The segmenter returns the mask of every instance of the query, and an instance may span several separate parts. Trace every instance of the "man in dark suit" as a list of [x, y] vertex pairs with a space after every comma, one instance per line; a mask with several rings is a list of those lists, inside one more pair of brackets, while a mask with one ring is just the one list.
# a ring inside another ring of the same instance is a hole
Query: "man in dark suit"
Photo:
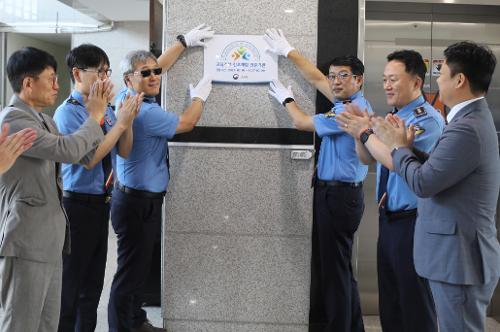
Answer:
[[490, 49], [468, 42], [460, 42], [450, 46], [444, 51], [445, 59], [438, 81], [441, 101], [451, 109], [447, 117], [448, 123], [434, 150], [428, 155], [411, 147], [414, 136], [414, 128], [405, 129], [403, 120], [393, 116], [384, 121], [381, 117], [371, 122], [376, 133], [391, 150], [394, 168], [419, 198], [414, 244], [414, 260], [417, 274], [428, 279], [435, 303], [441, 332], [454, 331], [484, 331], [486, 311], [500, 275], [500, 249], [494, 220], [500, 185], [500, 164], [496, 131], [491, 113], [485, 98], [496, 64], [495, 57]]

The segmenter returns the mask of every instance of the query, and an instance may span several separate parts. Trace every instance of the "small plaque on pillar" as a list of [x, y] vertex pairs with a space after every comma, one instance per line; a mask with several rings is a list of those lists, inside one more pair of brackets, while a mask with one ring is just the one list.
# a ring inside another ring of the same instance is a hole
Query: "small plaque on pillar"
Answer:
[[211, 75], [213, 82], [250, 83], [264, 83], [269, 82], [278, 78], [278, 71], [277, 56], [271, 53], [266, 51], [269, 47], [262, 35], [216, 35], [207, 41], [207, 45], [204, 51], [204, 75]]

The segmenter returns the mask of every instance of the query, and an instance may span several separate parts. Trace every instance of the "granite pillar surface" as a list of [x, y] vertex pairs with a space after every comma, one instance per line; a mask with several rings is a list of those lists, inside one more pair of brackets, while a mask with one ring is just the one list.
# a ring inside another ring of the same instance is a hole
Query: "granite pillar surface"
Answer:
[[[313, 158], [305, 160], [292, 159], [290, 146], [247, 146], [243, 144], [210, 145], [177, 142], [170, 145], [171, 180], [166, 198], [163, 243], [163, 316], [169, 331], [245, 332], [250, 331], [306, 331], [309, 305], [310, 243], [312, 215], [312, 191], [310, 181], [314, 166]], [[282, 28], [290, 43], [315, 63], [317, 44], [317, 1], [237, 1], [201, 0], [194, 3], [178, 0], [166, 0], [164, 4], [166, 28], [164, 32], [167, 45], [172, 43], [176, 36], [202, 23], [208, 24], [219, 34], [263, 34], [268, 27]], [[293, 128], [293, 124], [281, 105], [269, 96], [267, 84], [215, 84], [198, 125], [212, 127]], [[165, 106], [168, 110], [181, 113], [189, 102], [188, 84], [197, 82], [203, 75], [203, 49], [198, 47], [186, 51], [166, 76]], [[314, 114], [316, 92], [297, 72], [287, 59], [279, 58], [279, 78], [286, 86], [291, 85], [299, 105], [309, 114]], [[313, 144], [298, 148], [302, 150], [313, 150]]]

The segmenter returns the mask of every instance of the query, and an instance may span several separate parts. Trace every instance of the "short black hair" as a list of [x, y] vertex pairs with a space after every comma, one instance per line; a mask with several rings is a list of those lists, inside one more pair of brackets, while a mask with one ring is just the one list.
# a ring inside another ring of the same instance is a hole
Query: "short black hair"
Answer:
[[469, 81], [471, 92], [476, 93], [485, 93], [488, 91], [497, 61], [495, 56], [490, 48], [467, 41], [455, 43], [446, 48], [444, 55], [452, 77], [459, 73], [463, 73]]
[[344, 55], [346, 56], [342, 56], [336, 57], [331, 61], [330, 66], [348, 66], [352, 69], [351, 70], [354, 75], [360, 75], [360, 76], [364, 74], [364, 66], [362, 62], [356, 56], [350, 55]]
[[73, 67], [85, 69], [91, 67], [98, 67], [103, 64], [106, 64], [109, 68], [110, 64], [109, 58], [106, 53], [100, 48], [92, 44], [83, 44], [79, 46], [74, 48], [67, 54], [66, 59], [66, 63], [69, 71], [70, 77], [73, 83], [75, 83], [72, 71]]
[[387, 57], [387, 62], [394, 61], [398, 61], [404, 64], [406, 72], [412, 75], [416, 75], [422, 79], [422, 88], [425, 81], [425, 77], [427, 70], [425, 63], [420, 53], [416, 51], [412, 50], [398, 50], [391, 53]]
[[50, 54], [42, 50], [32, 47], [26, 47], [14, 52], [9, 58], [7, 65], [7, 75], [12, 88], [15, 93], [20, 93], [23, 85], [23, 80], [27, 77], [37, 77], [42, 72], [49, 67], [52, 67], [57, 72], [57, 63], [54, 57]]

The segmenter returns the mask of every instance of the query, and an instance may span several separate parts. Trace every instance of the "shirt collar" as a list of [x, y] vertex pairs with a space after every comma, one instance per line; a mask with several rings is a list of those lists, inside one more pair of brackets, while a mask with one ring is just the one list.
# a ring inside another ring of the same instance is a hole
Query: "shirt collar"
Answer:
[[32, 108], [23, 100], [16, 94], [14, 94], [11, 99], [9, 105], [12, 105], [17, 108], [31, 113], [34, 116], [40, 121], [41, 121], [41, 116], [39, 112]]
[[347, 100], [353, 101], [362, 97], [363, 97], [363, 94], [361, 90], [358, 91], [348, 98], [343, 100], [337, 99], [334, 100], [334, 104], [345, 104], [343, 103]]
[[470, 99], [460, 103], [452, 107], [450, 111], [447, 116], [447, 121], [449, 124], [460, 110], [461, 110], [468, 105], [474, 102], [484, 98], [484, 96], [481, 96], [481, 97]]
[[74, 89], [71, 93], [70, 97], [71, 97], [80, 103], [80, 105], [84, 105], [84, 100], [83, 96], [79, 91], [75, 90]]
[[425, 102], [425, 100], [423, 96], [421, 95], [409, 103], [398, 110], [397, 114], [400, 116], [404, 116], [408, 113], [409, 113], [413, 112], [416, 108], [424, 104]]
[[[156, 103], [156, 97], [154, 96], [144, 96], [143, 98], [143, 102], [151, 104], [152, 103]], [[127, 88], [124, 94], [124, 98], [126, 95], [126, 94], [130, 94], [130, 96], [134, 96], [138, 93], [136, 91], [130, 88]]]

